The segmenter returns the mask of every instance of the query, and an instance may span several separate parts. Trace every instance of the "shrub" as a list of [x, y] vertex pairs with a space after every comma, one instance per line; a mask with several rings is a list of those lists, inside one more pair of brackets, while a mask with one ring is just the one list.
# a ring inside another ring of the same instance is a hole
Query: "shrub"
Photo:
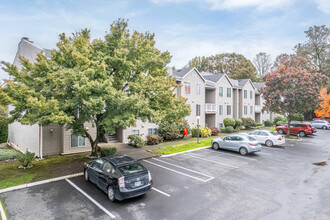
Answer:
[[0, 128], [0, 143], [3, 143], [7, 141], [8, 135], [8, 125], [1, 125]]
[[235, 120], [231, 118], [225, 118], [223, 121], [225, 127], [231, 126], [234, 127], [235, 125]]
[[231, 126], [229, 126], [224, 129], [226, 129], [226, 133], [233, 133], [234, 132], [234, 128]]
[[158, 130], [158, 134], [166, 140], [174, 140], [179, 138], [180, 136], [180, 131], [177, 124], [175, 123], [166, 123], [168, 122], [160, 124]]
[[220, 127], [221, 134], [222, 133], [226, 133], [226, 128], [224, 127]]
[[131, 146], [140, 148], [141, 147], [145, 144], [144, 140], [138, 135], [129, 135], [128, 137], [129, 141], [129, 145], [131, 145]]
[[278, 122], [282, 122], [286, 121], [283, 117], [279, 116], [276, 116], [273, 121], [273, 124], [277, 125], [275, 124]]
[[[197, 127], [195, 127], [191, 129], [192, 138], [193, 137], [197, 137]], [[199, 129], [199, 138], [201, 136], [201, 132]]]
[[265, 122], [264, 120], [264, 125], [267, 127], [271, 127], [272, 126], [272, 122], [268, 120], [266, 120]]
[[117, 148], [115, 147], [103, 147], [105, 148], [100, 148], [101, 157], [112, 156], [110, 155], [115, 155], [117, 151]]
[[243, 123], [241, 119], [237, 118], [235, 118], [234, 117], [235, 123], [234, 129], [235, 128], [242, 126], [242, 122]]
[[261, 123], [256, 123], [257, 128], [258, 127], [263, 126]]
[[0, 161], [4, 160], [8, 160], [17, 158], [20, 154], [20, 153], [14, 150], [10, 149], [0, 149]]
[[181, 120], [178, 122], [174, 124], [176, 124], [178, 129], [179, 129], [181, 137], [183, 138], [184, 136], [184, 128], [188, 129], [187, 130], [188, 135], [191, 131], [191, 129], [187, 121], [188, 120]]
[[213, 127], [211, 128], [212, 136], [215, 136], [220, 133], [219, 129], [217, 127]]
[[242, 118], [243, 126], [246, 128], [244, 129], [249, 129], [256, 126], [256, 125], [255, 121], [251, 118]]
[[161, 137], [157, 135], [150, 134], [148, 135], [147, 136], [147, 144], [150, 145], [156, 145], [162, 142], [162, 138]]
[[17, 158], [17, 160], [20, 165], [21, 166], [25, 168], [27, 168], [32, 165], [32, 161], [35, 155], [35, 153], [32, 153], [27, 150], [25, 154], [20, 154]]
[[208, 137], [212, 135], [212, 132], [210, 128], [206, 127], [201, 127], [200, 129], [201, 133], [200, 131], [201, 135], [201, 137]]
[[304, 121], [304, 115], [297, 113], [298, 114], [294, 114], [291, 118], [291, 120], [296, 121]]

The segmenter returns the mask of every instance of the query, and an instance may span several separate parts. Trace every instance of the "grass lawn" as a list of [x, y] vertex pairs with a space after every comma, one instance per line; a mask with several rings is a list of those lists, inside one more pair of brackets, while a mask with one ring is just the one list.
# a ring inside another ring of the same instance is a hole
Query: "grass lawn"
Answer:
[[90, 160], [86, 158], [85, 159], [86, 153], [79, 153], [81, 154], [76, 154], [61, 156], [57, 156], [47, 157], [43, 160], [39, 161], [32, 161], [33, 167], [29, 169], [18, 169], [19, 164], [14, 162], [8, 163], [4, 162], [0, 162], [0, 189], [22, 184], [43, 180], [56, 177], [78, 173], [82, 172], [84, 163]]
[[212, 140], [216, 138], [219, 138], [219, 136], [217, 137], [213, 137], [206, 139], [200, 140], [198, 145], [196, 141], [178, 144], [160, 147], [152, 150], [147, 150], [150, 152], [158, 156], [175, 153], [181, 152], [189, 150], [207, 146], [210, 146]]

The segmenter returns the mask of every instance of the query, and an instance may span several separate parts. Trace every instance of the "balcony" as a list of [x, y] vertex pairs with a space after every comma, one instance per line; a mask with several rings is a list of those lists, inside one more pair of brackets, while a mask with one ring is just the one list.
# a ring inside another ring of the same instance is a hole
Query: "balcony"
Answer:
[[208, 114], [214, 114], [218, 111], [216, 109], [216, 104], [206, 103], [205, 108], [205, 113]]
[[255, 105], [255, 113], [261, 113], [262, 108], [261, 105]]

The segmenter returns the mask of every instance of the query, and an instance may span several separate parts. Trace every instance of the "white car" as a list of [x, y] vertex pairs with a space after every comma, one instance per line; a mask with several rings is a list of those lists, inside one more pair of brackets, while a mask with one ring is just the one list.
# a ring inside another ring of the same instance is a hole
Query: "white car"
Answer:
[[260, 144], [264, 144], [269, 147], [273, 146], [274, 145], [280, 145], [285, 144], [285, 140], [284, 136], [280, 135], [279, 136], [276, 132], [272, 132], [267, 130], [257, 130], [250, 132], [248, 135], [252, 137], [257, 140]]

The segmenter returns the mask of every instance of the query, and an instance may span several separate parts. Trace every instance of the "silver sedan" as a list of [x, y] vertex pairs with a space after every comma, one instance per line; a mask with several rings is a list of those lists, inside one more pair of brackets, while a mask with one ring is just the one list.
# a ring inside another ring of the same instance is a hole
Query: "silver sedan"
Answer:
[[212, 148], [216, 150], [221, 149], [225, 149], [234, 151], [238, 152], [242, 155], [245, 155], [249, 153], [261, 151], [261, 146], [258, 142], [258, 141], [251, 137], [250, 136], [240, 135], [234, 134], [236, 135], [230, 135], [223, 138], [221, 138], [213, 139], [211, 143]]

